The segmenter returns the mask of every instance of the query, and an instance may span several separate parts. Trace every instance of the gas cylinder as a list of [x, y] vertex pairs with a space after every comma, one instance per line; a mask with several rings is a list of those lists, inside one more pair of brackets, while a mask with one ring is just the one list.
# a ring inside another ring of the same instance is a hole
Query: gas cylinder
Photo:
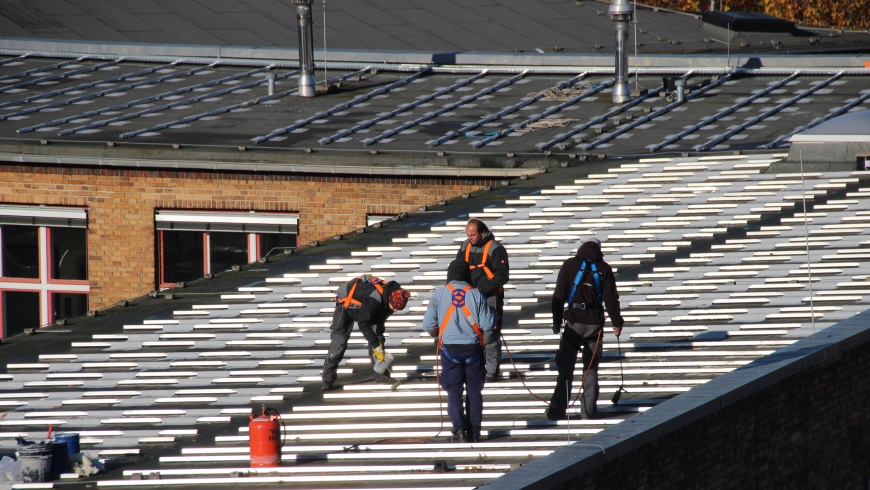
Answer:
[[[256, 417], [251, 413], [249, 428], [250, 456], [250, 467], [275, 467], [280, 465], [282, 448], [281, 433], [279, 424], [280, 416], [274, 409], [263, 408], [262, 414]], [[267, 414], [267, 410], [274, 413]]]

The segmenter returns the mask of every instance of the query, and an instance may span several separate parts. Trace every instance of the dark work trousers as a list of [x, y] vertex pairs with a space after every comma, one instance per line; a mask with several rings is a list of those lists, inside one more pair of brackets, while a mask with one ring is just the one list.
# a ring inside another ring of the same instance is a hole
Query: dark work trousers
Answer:
[[497, 375], [499, 373], [501, 357], [501, 335], [503, 314], [504, 296], [504, 292], [500, 291], [487, 298], [488, 304], [495, 309], [496, 315], [496, 325], [491, 329], [484, 331], [485, 351], [485, 368], [487, 374], [493, 374]]
[[603, 328], [596, 324], [568, 323], [563, 330], [558, 351], [555, 360], [558, 371], [555, 389], [551, 398], [549, 411], [551, 415], [564, 415], [571, 402], [571, 391], [578, 352], [582, 350], [583, 373], [585, 374], [581, 407], [582, 418], [590, 419], [595, 417], [597, 410], [597, 402], [599, 394], [598, 375], [598, 368], [603, 352]]
[[[343, 358], [346, 351], [353, 326], [355, 322], [350, 313], [341, 306], [336, 306], [331, 326], [330, 345], [324, 364], [322, 371], [322, 382], [330, 384], [334, 383], [337, 377], [337, 369]], [[385, 339], [383, 331], [375, 331], [377, 337], [381, 344], [383, 345]], [[372, 349], [369, 344], [368, 351], [371, 360]], [[390, 374], [388, 370], [383, 374], [389, 378]]]
[[[448, 348], [449, 355], [461, 363], [456, 363], [447, 358], [443, 349], [440, 357], [441, 367], [440, 382], [441, 386], [448, 394], [448, 412], [452, 425], [452, 433], [461, 435], [460, 430], [466, 430], [471, 434], [479, 437], [481, 431], [483, 404], [482, 391], [485, 380], [485, 364], [480, 346], [454, 347]], [[465, 391], [467, 402], [467, 410], [463, 403], [463, 391]]]

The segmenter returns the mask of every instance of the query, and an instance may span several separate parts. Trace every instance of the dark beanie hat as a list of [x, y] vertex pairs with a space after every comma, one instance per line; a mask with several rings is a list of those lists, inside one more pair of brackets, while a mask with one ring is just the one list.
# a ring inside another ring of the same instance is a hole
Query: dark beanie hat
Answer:
[[447, 281], [460, 281], [470, 283], [471, 280], [470, 271], [466, 262], [462, 259], [456, 258], [448, 265], [447, 272]]

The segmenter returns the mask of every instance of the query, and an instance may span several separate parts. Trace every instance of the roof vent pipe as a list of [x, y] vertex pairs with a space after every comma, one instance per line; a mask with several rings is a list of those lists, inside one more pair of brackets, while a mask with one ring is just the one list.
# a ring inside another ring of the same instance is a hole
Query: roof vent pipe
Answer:
[[298, 45], [299, 53], [298, 57], [299, 61], [300, 72], [298, 80], [298, 95], [302, 97], [314, 97], [316, 92], [315, 88], [316, 82], [314, 75], [313, 27], [311, 5], [311, 0], [294, 0], [296, 5], [296, 9], [298, 25]]
[[613, 0], [608, 11], [612, 19], [616, 24], [616, 32], [615, 37], [616, 41], [615, 60], [615, 81], [612, 91], [613, 103], [624, 103], [629, 101], [631, 92], [628, 81], [628, 67], [627, 50], [628, 26], [633, 17], [633, 9], [628, 0]]
[[685, 78], [679, 78], [674, 81], [676, 92], [676, 98], [678, 102], [682, 103], [686, 101], [686, 87], [687, 83]]
[[270, 71], [265, 73], [265, 78], [267, 81], [267, 85], [268, 95], [270, 96], [274, 95], [275, 91], [276, 74]]

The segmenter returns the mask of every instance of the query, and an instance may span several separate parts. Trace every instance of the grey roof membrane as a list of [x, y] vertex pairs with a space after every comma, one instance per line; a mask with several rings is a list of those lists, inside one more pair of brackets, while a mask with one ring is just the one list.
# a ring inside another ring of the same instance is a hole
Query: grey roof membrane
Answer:
[[[395, 2], [380, 0], [312, 0], [316, 48], [395, 51], [575, 53], [613, 52], [614, 30], [608, 12], [609, 2], [582, 0], [424, 0]], [[156, 0], [128, 0], [76, 2], [65, 0], [36, 0], [25, 2], [0, 0], [0, 33], [3, 37], [134, 43], [219, 45], [230, 46], [293, 47], [297, 46], [295, 3], [290, 1], [196, 0], [175, 3]], [[781, 53], [861, 52], [870, 42], [866, 33], [800, 26], [796, 32], [736, 32], [702, 21], [701, 16], [648, 7], [637, 5], [636, 46], [639, 53], [707, 53], [716, 52]]]
[[796, 142], [800, 141], [813, 142], [870, 142], [870, 110], [866, 110], [849, 113], [826, 122], [806, 131], [800, 133], [793, 136], [791, 141]]
[[[642, 159], [593, 169], [568, 168], [415, 214], [357, 238], [301, 251], [288, 259], [254, 265], [171, 293], [176, 297], [142, 298], [130, 306], [1, 345], [0, 402], [8, 412], [0, 422], [0, 450], [13, 450], [15, 435], [40, 438], [51, 424], [55, 431], [80, 432], [83, 450], [106, 461], [110, 470], [95, 477], [103, 484], [203, 488], [220, 484], [277, 485], [287, 488], [471, 488], [508, 472], [511, 468], [586, 437], [866, 309], [870, 287], [870, 190], [867, 172], [770, 173], [765, 171], [786, 156], [782, 153]], [[506, 289], [505, 351], [499, 381], [485, 386], [484, 441], [475, 445], [445, 443], [444, 397], [437, 394], [433, 342], [416, 329], [431, 291], [443, 282], [446, 265], [456, 252], [467, 217], [483, 218], [505, 245], [511, 257], [511, 280]], [[575, 252], [579, 236], [601, 238], [605, 255], [616, 271], [626, 328], [620, 343], [607, 331], [601, 368], [601, 419], [550, 422], [542, 415], [556, 375], [552, 360], [559, 338], [550, 331], [549, 292], [562, 261]], [[387, 321], [387, 349], [398, 357], [393, 374], [404, 382], [395, 390], [372, 383], [362, 337], [354, 334], [335, 391], [319, 391], [319, 368], [328, 344], [332, 289], [365, 271], [396, 280], [414, 292], [407, 309]], [[281, 411], [286, 435], [283, 464], [276, 468], [248, 468], [248, 412], [264, 404]], [[617, 405], [609, 400], [619, 385], [627, 390]]]

